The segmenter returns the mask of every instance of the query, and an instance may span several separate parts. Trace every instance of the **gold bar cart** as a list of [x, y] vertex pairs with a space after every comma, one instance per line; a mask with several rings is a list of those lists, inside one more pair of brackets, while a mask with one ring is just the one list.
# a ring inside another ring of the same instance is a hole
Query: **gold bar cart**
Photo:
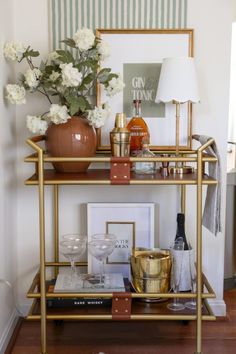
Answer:
[[[25, 181], [26, 185], [38, 187], [39, 199], [40, 256], [40, 267], [27, 294], [28, 298], [34, 299], [32, 306], [27, 317], [28, 320], [41, 320], [41, 354], [47, 354], [46, 329], [47, 320], [113, 320], [112, 314], [107, 310], [97, 313], [91, 308], [91, 312], [63, 313], [56, 313], [47, 308], [47, 299], [54, 298], [96, 297], [103, 298], [113, 298], [113, 293], [52, 293], [47, 290], [46, 279], [46, 267], [53, 267], [55, 277], [58, 273], [59, 267], [69, 266], [68, 262], [59, 262], [59, 191], [60, 186], [71, 185], [112, 185], [110, 169], [103, 169], [89, 170], [85, 173], [73, 174], [58, 173], [54, 170], [45, 168], [45, 163], [64, 161], [83, 161], [112, 164], [112, 158], [108, 155], [103, 156], [99, 155], [91, 158], [66, 158], [52, 157], [47, 154], [41, 144], [45, 140], [45, 136], [38, 136], [27, 140], [27, 142], [35, 152], [26, 158], [24, 162], [35, 163], [35, 173]], [[216, 163], [217, 159], [204, 153], [205, 149], [215, 141], [211, 139], [206, 143], [196, 150], [180, 151], [178, 158], [173, 155], [166, 157], [159, 156], [166, 151], [159, 151], [157, 156], [147, 161], [166, 162], [194, 163], [196, 167], [195, 173], [186, 175], [173, 175], [163, 178], [158, 171], [152, 178], [148, 176], [137, 176], [131, 172], [130, 179], [127, 184], [134, 185], [176, 185], [181, 187], [181, 208], [184, 213], [185, 203], [186, 186], [191, 185], [196, 186], [197, 194], [197, 227], [196, 256], [197, 278], [197, 293], [169, 293], [163, 294], [131, 293], [131, 298], [166, 298], [197, 298], [197, 308], [196, 313], [185, 313], [175, 314], [162, 312], [160, 304], [151, 306], [149, 312], [141, 313], [132, 306], [132, 312], [128, 320], [196, 320], [196, 349], [195, 354], [202, 354], [202, 321], [216, 319], [206, 299], [214, 298], [215, 294], [208, 281], [202, 272], [202, 191], [203, 185], [216, 185], [217, 181], [205, 174], [204, 164], [208, 162]], [[54, 261], [46, 261], [45, 246], [45, 221], [44, 188], [45, 184], [53, 187], [54, 249]], [[144, 158], [130, 158], [130, 162], [148, 160]], [[79, 262], [77, 266], [84, 266], [88, 263]], [[201, 308], [204, 303], [204, 312]]]

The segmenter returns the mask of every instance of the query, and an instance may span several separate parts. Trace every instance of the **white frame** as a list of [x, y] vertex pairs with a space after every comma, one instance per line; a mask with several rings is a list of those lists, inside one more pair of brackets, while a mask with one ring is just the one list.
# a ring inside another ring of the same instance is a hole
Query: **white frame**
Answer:
[[[162, 63], [164, 57], [189, 56], [193, 56], [193, 29], [179, 30], [126, 30], [96, 29], [96, 36], [109, 43], [111, 47], [111, 56], [104, 62], [103, 66], [111, 68], [112, 72], [123, 73], [123, 63]], [[175, 105], [168, 102], [165, 106], [165, 117], [150, 118], [146, 117], [145, 120], [149, 128], [151, 144], [152, 150], [176, 150], [175, 123]], [[111, 116], [106, 122], [104, 126], [98, 130], [98, 150], [110, 150], [109, 133], [114, 127], [115, 113], [123, 111], [123, 93], [121, 93], [109, 100], [109, 104], [111, 107]], [[180, 148], [186, 150], [191, 149], [192, 123], [191, 119], [192, 112], [190, 103], [181, 104], [180, 137]], [[97, 104], [100, 104], [108, 100], [103, 86], [98, 84], [97, 87]]]
[[[135, 222], [135, 247], [139, 247], [154, 248], [154, 219], [155, 203], [87, 203], [87, 225], [88, 243], [91, 239], [92, 234], [99, 233], [106, 233], [106, 222], [126, 222], [130, 223]], [[130, 263], [118, 263], [112, 264], [106, 264], [106, 272], [111, 273], [121, 273], [126, 277], [130, 278]], [[99, 272], [99, 262], [88, 253], [88, 273], [95, 273]]]

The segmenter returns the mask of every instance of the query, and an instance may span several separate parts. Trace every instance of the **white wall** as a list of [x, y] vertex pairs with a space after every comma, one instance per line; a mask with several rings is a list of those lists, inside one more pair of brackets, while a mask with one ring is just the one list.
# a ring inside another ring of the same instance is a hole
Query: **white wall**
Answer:
[[[0, 85], [1, 89], [0, 102], [0, 183], [0, 276], [0, 280], [7, 280], [14, 285], [16, 277], [16, 184], [16, 143], [15, 120], [15, 110], [13, 106], [7, 106], [3, 96], [4, 94], [3, 88], [10, 80], [14, 79], [14, 67], [6, 63], [2, 53], [3, 44], [14, 37], [13, 14], [13, 1], [0, 1], [0, 73]], [[14, 304], [13, 289], [9, 288], [4, 282], [0, 282], [0, 353], [4, 353], [6, 344], [13, 328], [16, 317]]]
[[[223, 190], [222, 194], [223, 210], [225, 205], [225, 177], [226, 145], [228, 112], [229, 82], [230, 52], [231, 8], [232, 2], [223, 0], [189, 0], [188, 11], [188, 26], [195, 29], [195, 38], [194, 43], [201, 95], [201, 104], [194, 106], [194, 132], [206, 134], [215, 137], [221, 153], [223, 172]], [[84, 204], [88, 202], [157, 202], [156, 221], [156, 244], [166, 248], [174, 238], [176, 229], [176, 214], [178, 210], [179, 200], [176, 187], [104, 187], [100, 186], [82, 187], [61, 187], [61, 212], [60, 234], [76, 231], [86, 232], [85, 208]], [[18, 301], [21, 306], [27, 306], [28, 302], [25, 298], [25, 293], [30, 284], [31, 279], [38, 263], [38, 204], [36, 188], [24, 186], [23, 181], [33, 171], [31, 167], [23, 163], [23, 157], [31, 151], [23, 142], [30, 135], [26, 130], [24, 121], [26, 113], [34, 113], [46, 111], [46, 103], [43, 99], [39, 100], [31, 96], [26, 106], [17, 108], [17, 113], [18, 177], [18, 195], [17, 202], [18, 212], [17, 227], [18, 267]], [[46, 54], [48, 50], [48, 26], [47, 1], [15, 0], [15, 8], [17, 15], [15, 19], [18, 38], [40, 50], [42, 54]], [[224, 234], [220, 235], [216, 238], [205, 230], [203, 234], [204, 242], [204, 270], [212, 283], [217, 295], [217, 299], [222, 306], [223, 292]], [[195, 189], [188, 187], [187, 220], [187, 232], [189, 239], [193, 242], [195, 235]], [[51, 227], [50, 192], [47, 196], [47, 216], [48, 224], [47, 231], [48, 239], [47, 248], [49, 255], [51, 250], [50, 243]], [[218, 309], [224, 311], [224, 307]], [[27, 22], [27, 26], [23, 25]]]
[[[230, 63], [231, 30], [232, 20], [232, 1], [214, 0], [202, 0], [196, 1], [192, 0], [188, 0], [188, 26], [195, 29], [194, 52], [198, 69], [199, 83], [200, 87], [201, 103], [194, 107], [194, 132], [209, 135], [214, 137], [216, 141], [221, 155], [222, 173], [222, 209], [223, 229], [224, 231], [226, 180], [226, 153], [227, 141], [228, 119], [229, 93]], [[204, 269], [214, 288], [217, 294], [217, 299], [221, 300], [223, 295], [224, 249], [224, 233], [215, 237], [206, 230], [204, 230], [203, 237], [203, 261]]]

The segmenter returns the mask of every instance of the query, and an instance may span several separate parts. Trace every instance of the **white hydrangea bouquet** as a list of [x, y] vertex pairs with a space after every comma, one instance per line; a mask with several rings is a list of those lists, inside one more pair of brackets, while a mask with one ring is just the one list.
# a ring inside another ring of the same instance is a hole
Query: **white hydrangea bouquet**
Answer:
[[76, 50], [77, 55], [74, 57], [70, 50], [56, 50], [50, 53], [46, 61], [42, 61], [39, 67], [35, 66], [32, 59], [39, 56], [39, 52], [32, 49], [19, 42], [9, 42], [4, 45], [4, 54], [6, 59], [20, 62], [26, 60], [29, 66], [28, 70], [24, 74], [20, 74], [18, 84], [8, 84], [6, 87], [6, 98], [13, 104], [26, 104], [26, 91], [33, 93], [39, 93], [45, 96], [50, 104], [49, 111], [39, 115], [31, 116], [27, 116], [27, 126], [32, 133], [44, 134], [50, 123], [58, 124], [62, 124], [66, 122], [73, 116], [82, 116], [87, 118], [89, 124], [97, 128], [103, 126], [110, 113], [109, 105], [105, 103], [100, 106], [94, 106], [89, 100], [89, 92], [95, 86], [97, 81], [104, 86], [107, 96], [112, 97], [123, 89], [124, 85], [120, 75], [111, 72], [111, 68], [100, 68], [102, 62], [108, 58], [110, 54], [110, 46], [106, 43], [95, 37], [93, 31], [86, 28], [77, 31], [72, 38], [68, 38], [62, 41], [68, 46]]

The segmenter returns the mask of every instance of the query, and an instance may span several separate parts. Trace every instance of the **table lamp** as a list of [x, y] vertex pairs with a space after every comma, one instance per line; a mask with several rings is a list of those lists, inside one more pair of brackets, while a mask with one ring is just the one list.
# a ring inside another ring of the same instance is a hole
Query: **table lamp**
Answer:
[[[166, 103], [171, 102], [176, 105], [176, 156], [180, 155], [179, 154], [179, 129], [180, 109], [180, 105], [187, 102], [197, 103], [200, 99], [199, 98], [194, 60], [192, 57], [175, 57], [171, 58], [164, 58], [162, 65], [157, 91], [155, 102], [159, 103], [161, 102]], [[175, 167], [170, 167], [170, 173], [193, 173], [193, 168], [189, 166], [180, 166], [176, 163]]]

